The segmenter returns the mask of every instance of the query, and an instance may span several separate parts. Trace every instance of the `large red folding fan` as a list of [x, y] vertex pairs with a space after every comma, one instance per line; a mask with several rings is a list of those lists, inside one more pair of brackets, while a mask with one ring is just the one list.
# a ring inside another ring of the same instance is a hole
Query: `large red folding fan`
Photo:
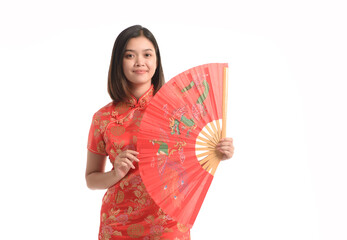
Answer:
[[143, 116], [138, 134], [137, 147], [139, 153], [139, 163], [140, 173], [147, 190], [158, 206], [167, 214], [178, 222], [187, 226], [192, 227], [208, 190], [221, 157], [215, 147], [221, 138], [225, 137], [226, 114], [227, 72], [228, 65], [224, 63], [213, 63], [194, 67], [178, 75], [165, 84], [155, 95], [148, 106]]

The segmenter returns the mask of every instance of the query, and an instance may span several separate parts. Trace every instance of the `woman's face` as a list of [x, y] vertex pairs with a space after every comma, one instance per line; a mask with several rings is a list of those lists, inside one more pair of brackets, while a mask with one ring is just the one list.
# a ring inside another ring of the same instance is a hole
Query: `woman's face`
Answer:
[[130, 83], [132, 88], [146, 84], [151, 85], [151, 80], [155, 72], [157, 64], [156, 52], [152, 42], [143, 36], [140, 36], [135, 38], [131, 38], [126, 46], [126, 50], [123, 59], [123, 71], [127, 79]]

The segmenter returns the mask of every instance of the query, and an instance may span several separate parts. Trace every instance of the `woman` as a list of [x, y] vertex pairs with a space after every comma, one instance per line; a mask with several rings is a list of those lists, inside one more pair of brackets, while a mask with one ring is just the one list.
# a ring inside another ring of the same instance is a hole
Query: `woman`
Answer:
[[[172, 219], [167, 215], [156, 205], [148, 194], [140, 177], [136, 147], [136, 132], [145, 109], [152, 97], [160, 88], [165, 83], [163, 73], [158, 45], [153, 35], [148, 29], [136, 25], [126, 29], [120, 33], [115, 42], [112, 54], [108, 79], [108, 92], [113, 101], [102, 108], [94, 114], [88, 141], [88, 149], [86, 173], [87, 186], [92, 189], [108, 189], [104, 196], [102, 204], [99, 235], [99, 239], [190, 239], [190, 232], [188, 228]], [[234, 150], [232, 139], [226, 138], [219, 143], [219, 149], [225, 159], [231, 158]], [[105, 165], [107, 155], [114, 167], [111, 171], [105, 172]]]

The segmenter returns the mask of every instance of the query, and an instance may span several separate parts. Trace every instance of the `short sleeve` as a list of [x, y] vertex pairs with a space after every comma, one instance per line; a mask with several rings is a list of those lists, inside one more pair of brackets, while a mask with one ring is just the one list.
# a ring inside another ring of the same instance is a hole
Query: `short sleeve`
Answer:
[[103, 135], [100, 128], [100, 124], [101, 120], [100, 121], [100, 117], [97, 113], [95, 114], [94, 114], [93, 118], [89, 132], [87, 148], [92, 152], [102, 155], [106, 156], [107, 154], [105, 148], [106, 150], [106, 145], [104, 139], [103, 140]]

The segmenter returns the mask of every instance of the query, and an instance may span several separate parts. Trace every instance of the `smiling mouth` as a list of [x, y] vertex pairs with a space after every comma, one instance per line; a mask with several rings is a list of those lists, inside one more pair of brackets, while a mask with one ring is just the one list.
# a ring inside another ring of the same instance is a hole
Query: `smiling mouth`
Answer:
[[132, 72], [135, 72], [133, 73], [139, 74], [143, 74], [147, 72], [146, 70], [137, 70]]

